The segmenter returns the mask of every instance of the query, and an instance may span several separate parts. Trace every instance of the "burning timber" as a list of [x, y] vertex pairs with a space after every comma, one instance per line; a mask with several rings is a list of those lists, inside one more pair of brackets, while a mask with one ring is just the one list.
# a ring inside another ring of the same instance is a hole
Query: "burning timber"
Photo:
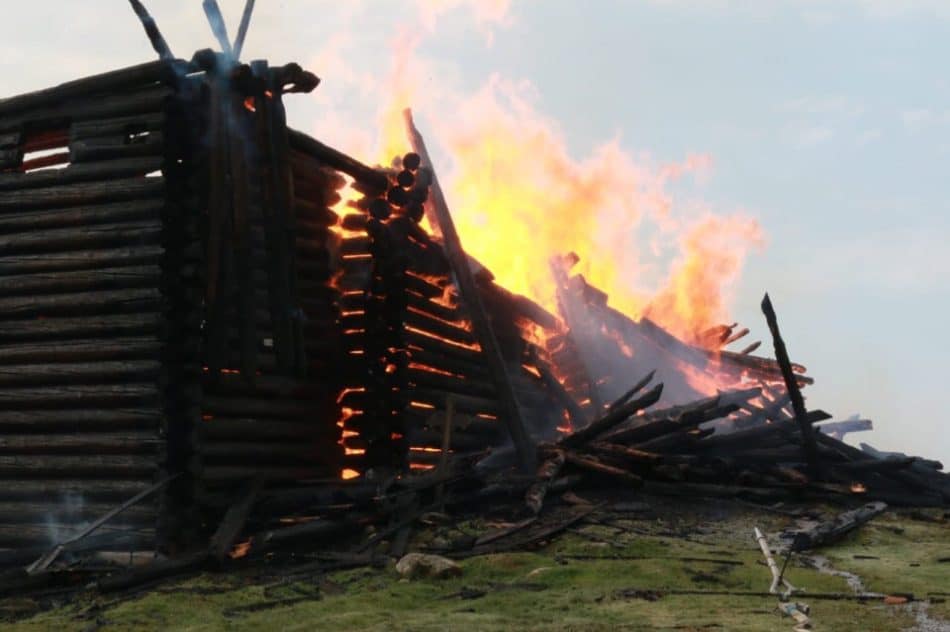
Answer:
[[[357, 565], [375, 561], [364, 553], [386, 545], [393, 556], [405, 552], [409, 532], [423, 515], [440, 510], [462, 515], [493, 504], [523, 515], [525, 528], [543, 514], [553, 494], [588, 487], [764, 501], [811, 499], [943, 506], [950, 503], [950, 481], [937, 462], [852, 448], [839, 437], [871, 426], [865, 419], [820, 425], [831, 415], [806, 408], [800, 389], [812, 381], [788, 356], [770, 301], [764, 304], [778, 360], [726, 350], [749, 332], [734, 325], [712, 328], [696, 344], [681, 341], [647, 318], [632, 319], [608, 306], [608, 297], [572, 271], [576, 256], [556, 257], [550, 265], [558, 293], [557, 315], [506, 289], [465, 251], [418, 131], [409, 119], [410, 151], [387, 167], [371, 167], [288, 126], [282, 100], [288, 93], [310, 93], [320, 80], [296, 64], [240, 63], [229, 55], [200, 50], [190, 61], [175, 59], [145, 13], [139, 12], [161, 59], [0, 101], [0, 521], [0, 561], [51, 577], [89, 550], [158, 552], [163, 558], [147, 567], [102, 579], [102, 589], [118, 589], [237, 558], [256, 559], [276, 551], [331, 548]], [[518, 538], [454, 544], [445, 553], [464, 556], [544, 539], [586, 518], [581, 514]], [[341, 190], [349, 183], [359, 196], [343, 205]]]

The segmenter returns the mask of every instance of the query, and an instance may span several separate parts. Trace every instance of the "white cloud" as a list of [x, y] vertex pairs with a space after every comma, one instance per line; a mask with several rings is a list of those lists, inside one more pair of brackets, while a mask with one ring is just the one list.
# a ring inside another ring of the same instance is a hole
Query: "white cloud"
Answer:
[[835, 135], [835, 131], [831, 127], [824, 125], [791, 125], [783, 130], [781, 135], [786, 144], [802, 148], [814, 147], [828, 141]]
[[920, 132], [938, 127], [950, 125], [950, 110], [944, 110], [942, 111], [924, 107], [907, 109], [900, 113], [900, 117], [905, 129], [911, 132]]
[[828, 290], [851, 289], [859, 288], [879, 292], [897, 294], [908, 292], [944, 292], [950, 290], [950, 250], [945, 249], [946, 233], [931, 227], [908, 226], [891, 230], [881, 230], [864, 234], [855, 234], [852, 238], [840, 240], [835, 247], [816, 251], [813, 256], [798, 262], [798, 272], [805, 283]]
[[881, 139], [883, 134], [880, 129], [868, 129], [859, 133], [857, 139], [857, 143], [862, 146], [870, 144]]
[[811, 115], [832, 115], [853, 118], [857, 117], [865, 112], [865, 106], [844, 95], [810, 95], [795, 98], [780, 104], [779, 109], [784, 112]]

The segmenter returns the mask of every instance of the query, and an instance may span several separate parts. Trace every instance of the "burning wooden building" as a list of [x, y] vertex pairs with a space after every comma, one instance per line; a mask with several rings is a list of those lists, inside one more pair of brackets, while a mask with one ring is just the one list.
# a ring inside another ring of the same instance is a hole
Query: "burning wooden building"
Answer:
[[[797, 387], [809, 382], [801, 367], [752, 356], [755, 344], [736, 354], [722, 349], [744, 335], [733, 327], [711, 329], [706, 346], [686, 345], [647, 319], [633, 320], [607, 306], [606, 296], [570, 272], [570, 257], [551, 264], [559, 302], [558, 315], [503, 287], [463, 249], [420, 135], [407, 119], [411, 151], [387, 168], [371, 167], [288, 126], [282, 98], [312, 91], [320, 80], [296, 64], [239, 63], [235, 54], [200, 51], [189, 61], [174, 59], [147, 18], [145, 24], [161, 60], [90, 77], [0, 102], [0, 549], [36, 550], [60, 542], [133, 497], [100, 533], [108, 547], [177, 551], [206, 539], [236, 502], [252, 487], [288, 502], [355, 476], [378, 483], [493, 448], [532, 471], [541, 458], [540, 497], [566, 457], [552, 467], [550, 445], [582, 446], [590, 437], [602, 437], [594, 457], [568, 453], [573, 465], [638, 481], [615, 464], [630, 458], [673, 480], [701, 459], [685, 454], [663, 463], [662, 450], [689, 451], [718, 429], [753, 433], [704, 443], [726, 449], [760, 439], [781, 452], [790, 426], [806, 427], [829, 416], [797, 407]], [[633, 400], [650, 378], [628, 387], [654, 368], [665, 385]], [[360, 195], [344, 204], [340, 192], [347, 184]], [[658, 400], [666, 409], [641, 414]]]

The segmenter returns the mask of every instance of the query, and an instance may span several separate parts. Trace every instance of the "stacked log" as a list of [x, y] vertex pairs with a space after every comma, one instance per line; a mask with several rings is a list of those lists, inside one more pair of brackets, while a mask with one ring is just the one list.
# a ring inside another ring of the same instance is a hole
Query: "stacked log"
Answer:
[[[339, 292], [332, 285], [338, 243], [331, 228], [338, 220], [332, 209], [344, 180], [318, 160], [291, 146], [281, 96], [293, 67], [271, 68], [263, 61], [231, 70], [231, 90], [216, 105], [225, 109], [228, 133], [195, 151], [196, 172], [205, 176], [196, 183], [197, 215], [206, 209], [207, 230], [199, 235], [198, 249], [207, 256], [188, 293], [193, 299], [188, 311], [199, 313], [205, 308], [205, 327], [191, 330], [201, 342], [192, 373], [190, 419], [183, 466], [189, 475], [190, 499], [205, 532], [218, 522], [234, 494], [248, 479], [261, 479], [273, 492], [293, 487], [301, 480], [339, 476], [343, 464], [334, 375], [339, 351], [332, 332], [338, 319]], [[209, 275], [218, 270], [217, 302], [208, 304]], [[211, 111], [192, 137], [206, 137], [215, 115]], [[214, 206], [223, 205], [225, 222], [216, 226], [224, 233], [215, 234]], [[203, 81], [208, 86], [219, 80], [212, 66]], [[229, 187], [214, 188], [223, 168]], [[215, 265], [210, 258], [219, 254], [223, 257]]]
[[[0, 548], [48, 544], [63, 538], [151, 484], [167, 468], [168, 390], [174, 377], [162, 361], [175, 334], [169, 318], [171, 307], [166, 262], [168, 244], [167, 217], [171, 190], [167, 168], [176, 148], [167, 139], [173, 89], [183, 62], [161, 61], [99, 75], [0, 102], [0, 480]], [[110, 530], [130, 529], [154, 541], [161, 502], [152, 498], [110, 522]]]
[[[394, 160], [384, 189], [364, 180], [355, 181], [364, 194], [342, 220], [341, 271], [337, 284], [343, 294], [340, 330], [348, 358], [341, 400], [344, 410], [344, 439], [352, 468], [359, 472], [378, 467], [405, 467], [417, 470], [431, 469], [439, 460], [447, 416], [451, 401], [450, 451], [457, 454], [476, 452], [508, 442], [493, 380], [465, 309], [461, 305], [441, 244], [420, 225], [430, 176], [413, 153]], [[559, 326], [557, 319], [524, 297], [513, 295], [494, 283], [486, 269], [476, 276], [483, 301], [508, 364], [519, 403], [534, 433], [548, 435], [566, 414], [564, 405], [537, 368], [543, 366], [548, 377], [552, 372], [549, 355], [535, 343], [535, 337], [547, 337]]]

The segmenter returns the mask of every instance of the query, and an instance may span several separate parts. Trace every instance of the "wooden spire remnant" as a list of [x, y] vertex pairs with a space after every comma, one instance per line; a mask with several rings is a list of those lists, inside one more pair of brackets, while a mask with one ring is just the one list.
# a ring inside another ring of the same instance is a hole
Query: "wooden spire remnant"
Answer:
[[522, 416], [503, 355], [478, 290], [475, 278], [469, 265], [468, 257], [463, 248], [422, 136], [414, 124], [411, 111], [408, 107], [403, 113], [406, 129], [413, 151], [421, 157], [423, 165], [431, 171], [431, 194], [425, 205], [442, 236], [444, 249], [452, 271], [458, 283], [460, 297], [470, 314], [475, 335], [485, 355], [500, 397], [501, 408], [508, 431], [523, 466], [527, 471], [534, 472], [537, 458], [535, 449], [526, 431]]
[[227, 33], [227, 29], [219, 6], [216, 0], [203, 0], [202, 5], [212, 31], [219, 43], [224, 54], [229, 58], [234, 58], [233, 52], [230, 40]]
[[241, 54], [255, 5], [255, 0], [246, 0], [245, 8], [243, 13], [238, 32], [233, 45], [233, 54], [235, 59], [239, 59]]
[[818, 466], [818, 451], [815, 436], [796, 377], [793, 371], [786, 347], [780, 333], [775, 312], [768, 294], [766, 292], [761, 305], [762, 310], [765, 315], [773, 340], [776, 355], [793, 409], [795, 418], [799, 426], [803, 441], [803, 445], [810, 469], [814, 472]]
[[157, 26], [155, 21], [144, 6], [139, 0], [129, 0], [131, 7], [141, 22], [150, 41], [154, 50], [162, 60], [170, 60], [175, 58]]

